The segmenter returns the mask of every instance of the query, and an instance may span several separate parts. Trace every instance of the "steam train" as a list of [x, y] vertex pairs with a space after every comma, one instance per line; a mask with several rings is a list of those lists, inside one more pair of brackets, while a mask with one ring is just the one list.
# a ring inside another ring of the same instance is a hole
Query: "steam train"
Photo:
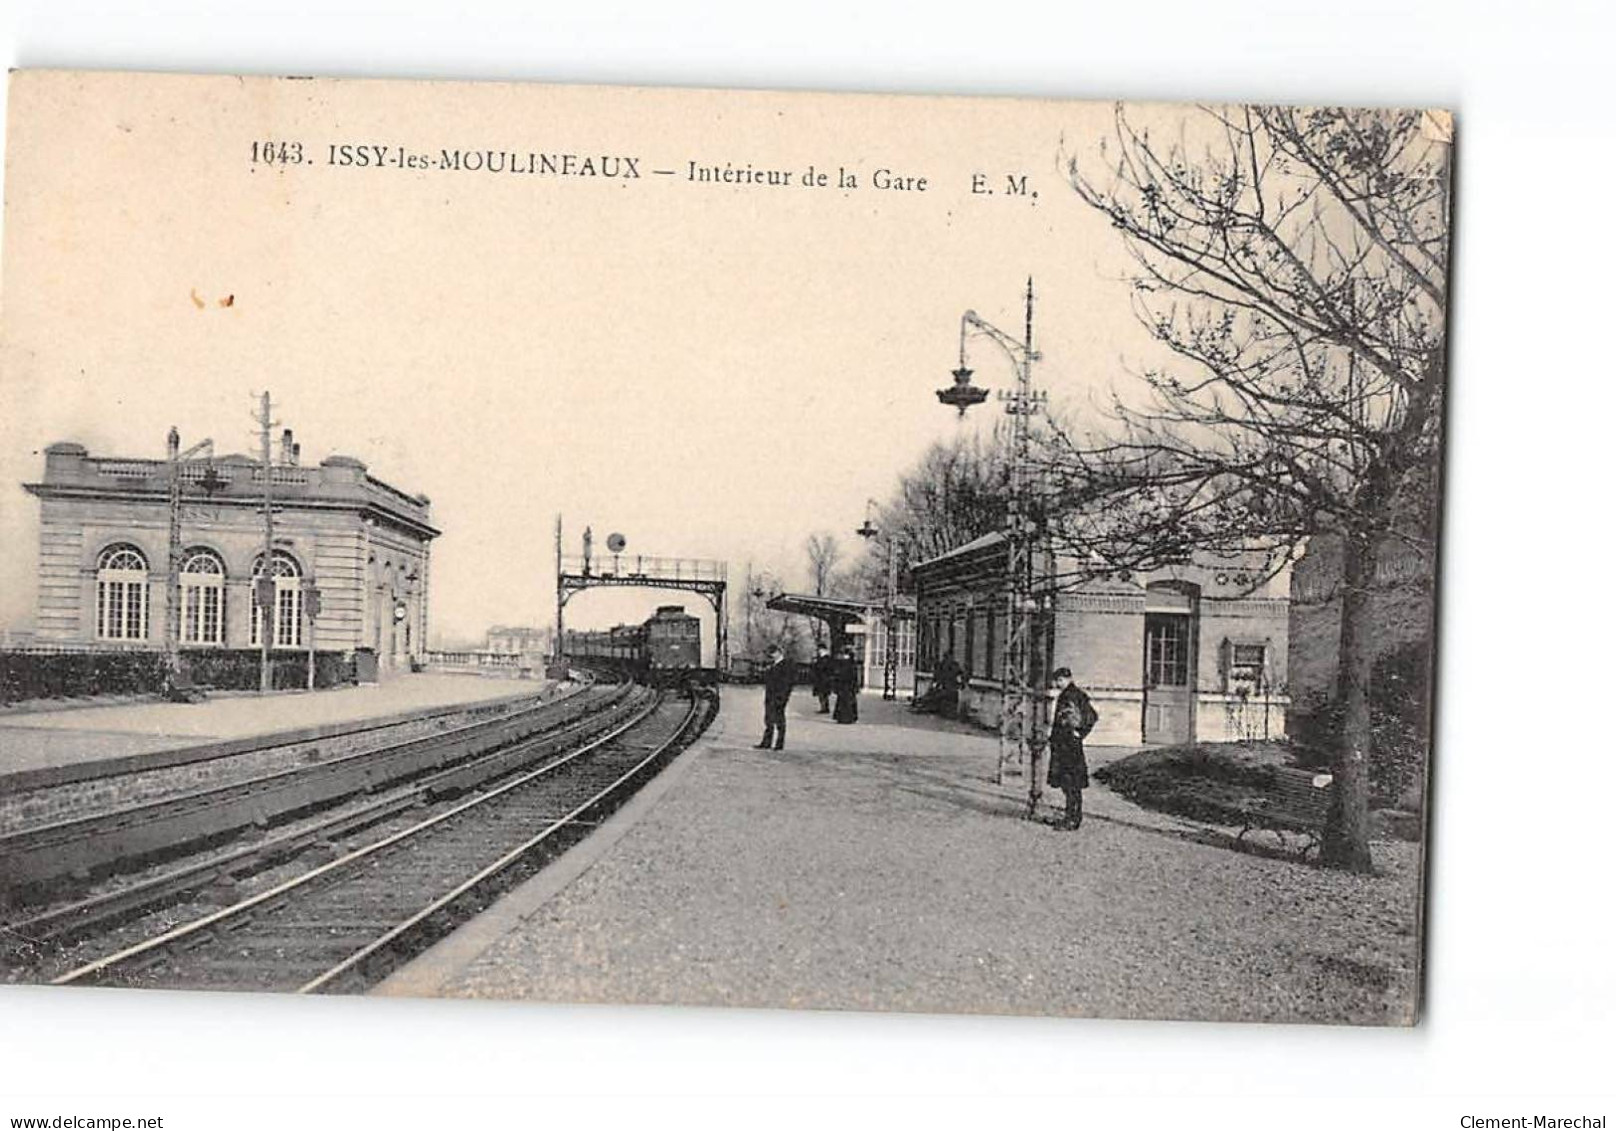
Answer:
[[572, 662], [620, 675], [659, 684], [677, 683], [689, 680], [705, 681], [708, 674], [701, 666], [701, 635], [699, 618], [686, 613], [683, 605], [660, 606], [653, 616], [639, 625], [620, 625], [606, 630], [588, 631], [566, 630], [563, 639], [563, 652]]

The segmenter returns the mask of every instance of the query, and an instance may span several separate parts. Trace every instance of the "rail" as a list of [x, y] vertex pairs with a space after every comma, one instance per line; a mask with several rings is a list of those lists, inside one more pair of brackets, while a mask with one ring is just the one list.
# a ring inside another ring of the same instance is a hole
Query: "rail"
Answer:
[[543, 734], [598, 709], [606, 709], [619, 692], [608, 691], [605, 703], [590, 702], [581, 690], [558, 699], [553, 699], [489, 720], [478, 720], [376, 750], [364, 751], [160, 798], [46, 825], [31, 826], [0, 836], [0, 854], [8, 863], [1, 892], [14, 901], [61, 886], [65, 877], [95, 875], [178, 851], [255, 825], [266, 826], [293, 815], [331, 806], [360, 792], [373, 791]]
[[[240, 985], [244, 957], [251, 956], [255, 929], [270, 940], [262, 944], [264, 969], [247, 964], [254, 987], [324, 992], [372, 980], [380, 962], [418, 951], [425, 936], [447, 930], [476, 912], [514, 880], [542, 866], [552, 842], [562, 830], [589, 828], [588, 816], [610, 802], [709, 718], [705, 699], [694, 699], [684, 711], [669, 711], [677, 705], [654, 697], [650, 706], [582, 744], [438, 814], [347, 853], [245, 899], [62, 974], [52, 984]], [[320, 926], [339, 911], [342, 919], [369, 925], [355, 935], [336, 939]], [[458, 877], [450, 865], [458, 852], [470, 858]], [[433, 868], [422, 868], [423, 853], [432, 853]]]

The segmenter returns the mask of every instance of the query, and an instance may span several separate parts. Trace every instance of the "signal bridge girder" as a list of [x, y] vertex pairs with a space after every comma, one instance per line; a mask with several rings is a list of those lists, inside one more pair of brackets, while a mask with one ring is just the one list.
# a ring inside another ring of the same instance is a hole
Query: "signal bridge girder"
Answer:
[[653, 563], [639, 557], [624, 563], [615, 556], [611, 562], [566, 561], [557, 575], [558, 613], [579, 593], [595, 588], [652, 588], [697, 593], [708, 601], [715, 613], [715, 663], [721, 669], [726, 668], [728, 659], [727, 621], [727, 563], [697, 559], [657, 559]]

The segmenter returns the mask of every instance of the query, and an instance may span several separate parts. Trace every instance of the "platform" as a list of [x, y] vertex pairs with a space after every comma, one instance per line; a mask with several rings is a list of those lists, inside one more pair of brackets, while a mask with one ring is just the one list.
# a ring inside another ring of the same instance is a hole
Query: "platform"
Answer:
[[[762, 728], [759, 691], [727, 687], [721, 719], [706, 737], [585, 843], [377, 988], [383, 994], [556, 1001], [1291, 1021], [1406, 1022], [1416, 955], [1417, 856], [1413, 845], [1376, 844], [1383, 874], [1364, 878], [1232, 850], [1217, 831], [1140, 808], [1097, 785], [1087, 792], [1087, 820], [1075, 834], [1023, 819], [1025, 779], [993, 784], [997, 737], [864, 697], [862, 722], [843, 727], [816, 713], [811, 695], [793, 696], [785, 751], [752, 750]], [[1097, 749], [1091, 765], [1127, 751]], [[1050, 789], [1044, 801], [1051, 816], [1062, 795]]]
[[213, 696], [199, 703], [131, 702], [109, 705], [65, 704], [57, 709], [38, 707], [0, 713], [0, 779], [21, 773], [110, 761], [209, 743], [255, 739], [298, 730], [361, 723], [460, 705], [538, 693], [543, 683], [447, 674], [398, 674], [380, 683], [317, 691], [283, 691], [264, 696], [241, 693]]

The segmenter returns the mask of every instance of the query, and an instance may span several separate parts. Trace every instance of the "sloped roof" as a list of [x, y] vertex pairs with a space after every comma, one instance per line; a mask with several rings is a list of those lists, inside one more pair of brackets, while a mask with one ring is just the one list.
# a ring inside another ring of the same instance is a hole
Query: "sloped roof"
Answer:
[[[819, 595], [784, 593], [771, 597], [766, 606], [773, 610], [828, 619], [849, 620], [861, 620], [868, 616], [878, 616], [882, 614], [884, 602], [863, 601]], [[899, 615], [914, 613], [913, 598], [907, 595], [898, 597], [895, 610]]]
[[1006, 542], [1006, 534], [997, 532], [991, 532], [935, 557], [915, 564], [912, 569], [922, 569], [940, 563], [969, 555]]

